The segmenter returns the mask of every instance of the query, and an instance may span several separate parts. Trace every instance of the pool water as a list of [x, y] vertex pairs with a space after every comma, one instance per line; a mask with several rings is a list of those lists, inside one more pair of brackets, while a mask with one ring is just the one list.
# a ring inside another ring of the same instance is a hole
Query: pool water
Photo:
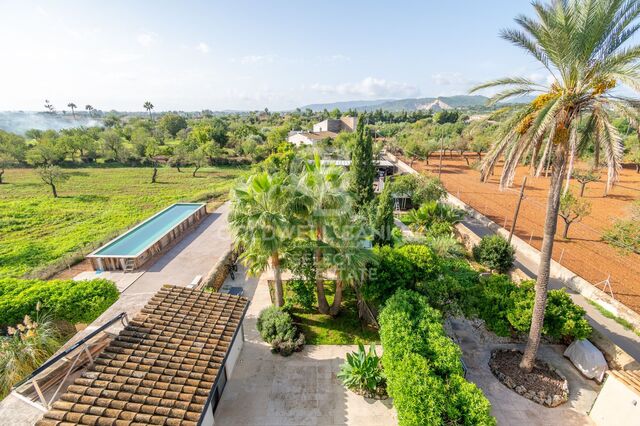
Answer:
[[134, 256], [141, 252], [162, 237], [169, 231], [196, 211], [203, 206], [201, 204], [175, 204], [127, 232], [98, 251], [93, 255], [106, 256]]

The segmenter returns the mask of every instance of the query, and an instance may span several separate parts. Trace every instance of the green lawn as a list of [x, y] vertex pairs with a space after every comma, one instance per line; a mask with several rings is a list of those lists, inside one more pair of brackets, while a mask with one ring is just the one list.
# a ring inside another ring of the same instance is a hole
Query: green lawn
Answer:
[[[349, 287], [344, 290], [342, 312], [335, 318], [328, 315], [319, 314], [317, 310], [308, 311], [296, 306], [292, 312], [296, 324], [305, 335], [305, 343], [315, 345], [354, 345], [361, 343], [379, 342], [379, 335], [376, 329], [362, 325], [358, 317], [354, 291]], [[334, 287], [332, 283], [326, 283], [324, 288], [330, 305], [333, 301]]]
[[191, 177], [191, 170], [185, 170], [181, 173], [169, 168], [160, 168], [157, 184], [150, 184], [152, 168], [75, 168], [67, 170], [72, 178], [58, 186], [59, 199], [52, 198], [50, 188], [42, 183], [34, 170], [30, 169], [7, 170], [5, 174], [6, 184], [0, 185], [0, 277], [19, 277], [25, 274], [44, 270], [76, 253], [93, 248], [172, 203], [180, 201], [221, 201], [226, 198], [237, 177], [246, 169], [234, 167], [217, 167], [199, 170], [197, 178]]

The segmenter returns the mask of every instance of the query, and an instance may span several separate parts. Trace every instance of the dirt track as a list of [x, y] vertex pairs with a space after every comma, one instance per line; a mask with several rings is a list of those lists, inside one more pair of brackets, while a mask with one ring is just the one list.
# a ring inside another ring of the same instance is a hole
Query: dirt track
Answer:
[[[626, 217], [632, 201], [640, 199], [640, 175], [631, 169], [623, 169], [621, 179], [608, 195], [604, 197], [606, 170], [602, 170], [600, 181], [588, 184], [584, 195], [592, 204], [592, 213], [580, 223], [571, 224], [568, 241], [561, 238], [564, 222], [559, 220], [553, 254], [554, 259], [592, 283], [599, 283], [611, 275], [611, 284], [615, 298], [640, 313], [640, 255], [634, 254], [625, 255], [601, 240], [602, 232], [611, 225], [616, 218]], [[514, 187], [503, 191], [498, 188], [499, 177], [502, 170], [501, 166], [496, 166], [494, 175], [486, 184], [479, 181], [479, 172], [469, 167], [461, 156], [446, 154], [442, 162], [442, 179], [448, 191], [499, 224], [510, 228], [520, 186], [523, 176], [529, 172], [528, 167], [520, 167], [514, 181]], [[541, 244], [548, 184], [549, 179], [544, 177], [535, 178], [529, 175], [515, 234], [539, 249]], [[436, 153], [426, 166], [424, 161], [413, 162], [414, 169], [438, 174], [439, 157]], [[572, 180], [571, 187], [575, 195], [579, 194], [579, 184]], [[470, 162], [477, 161], [477, 156], [467, 153]]]

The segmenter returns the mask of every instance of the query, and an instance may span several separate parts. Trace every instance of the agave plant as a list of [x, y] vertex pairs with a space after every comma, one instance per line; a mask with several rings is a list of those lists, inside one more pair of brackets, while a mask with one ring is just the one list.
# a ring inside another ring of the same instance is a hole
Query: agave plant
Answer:
[[377, 390], [385, 381], [381, 366], [381, 359], [377, 354], [373, 343], [367, 352], [361, 342], [357, 352], [347, 354], [345, 363], [342, 364], [341, 369], [337, 376], [347, 388], [356, 391], [363, 392], [368, 395], [375, 394]]

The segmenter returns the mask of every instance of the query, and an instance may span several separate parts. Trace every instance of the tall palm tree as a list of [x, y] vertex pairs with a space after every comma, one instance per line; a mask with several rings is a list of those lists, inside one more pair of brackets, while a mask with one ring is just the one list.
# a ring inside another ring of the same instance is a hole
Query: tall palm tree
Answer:
[[234, 189], [232, 193], [232, 206], [229, 221], [234, 237], [236, 246], [244, 248], [241, 259], [249, 268], [250, 272], [257, 275], [265, 270], [270, 265], [274, 272], [276, 296], [275, 304], [279, 307], [284, 306], [284, 299], [281, 275], [281, 265], [282, 255], [285, 251], [290, 241], [290, 223], [287, 216], [286, 203], [286, 180], [279, 175], [271, 176], [265, 173], [251, 175], [244, 185]]
[[150, 119], [152, 119], [152, 116], [151, 111], [154, 107], [154, 106], [150, 101], [146, 101], [143, 105], [143, 108], [147, 110], [149, 114]]
[[344, 285], [351, 285], [357, 293], [360, 288], [360, 284], [364, 281], [368, 267], [375, 259], [372, 251], [363, 245], [365, 237], [370, 233], [363, 224], [352, 220], [347, 216], [343, 216], [340, 220], [327, 230], [327, 237], [329, 248], [326, 260], [329, 266], [335, 269], [337, 279], [334, 297], [329, 313], [334, 316], [340, 312]]
[[88, 115], [93, 116], [93, 112], [95, 109], [92, 105], [88, 104], [85, 106], [85, 110], [90, 114]]
[[[500, 186], [511, 186], [519, 160], [525, 156], [532, 159], [536, 175], [540, 174], [549, 160], [552, 168], [538, 275], [535, 290], [535, 301], [529, 338], [520, 366], [526, 373], [532, 369], [539, 344], [546, 304], [550, 265], [563, 178], [566, 174], [567, 161], [591, 142], [603, 152], [608, 169], [607, 188], [611, 187], [618, 177], [623, 148], [620, 135], [611, 121], [611, 113], [615, 111], [628, 117], [637, 124], [639, 102], [616, 93], [612, 90], [621, 83], [635, 90], [640, 90], [640, 46], [627, 46], [626, 43], [639, 27], [636, 21], [640, 11], [640, 2], [636, 0], [558, 0], [551, 3], [533, 2], [536, 18], [520, 16], [515, 19], [521, 28], [517, 30], [504, 30], [500, 36], [524, 50], [543, 65], [550, 75], [552, 82], [547, 87], [522, 77], [498, 79], [475, 87], [472, 91], [492, 87], [503, 87], [501, 91], [491, 98], [491, 103], [527, 94], [539, 94], [530, 104], [516, 108], [501, 139], [495, 143], [481, 165], [481, 175], [485, 180], [500, 157], [505, 157]], [[579, 132], [579, 125], [585, 125]]]
[[77, 108], [77, 105], [75, 103], [71, 102], [66, 105], [71, 109], [74, 120], [76, 119], [75, 112], [75, 108]]
[[320, 265], [322, 261], [322, 253], [326, 248], [324, 237], [326, 229], [331, 226], [336, 217], [350, 214], [348, 203], [350, 198], [346, 189], [347, 181], [345, 172], [339, 167], [321, 165], [320, 155], [316, 153], [313, 161], [308, 163], [298, 182], [299, 192], [305, 194], [309, 214], [307, 219], [316, 242], [315, 257], [317, 268], [316, 288], [319, 312], [325, 314], [329, 313], [329, 305], [324, 292], [324, 282]]

